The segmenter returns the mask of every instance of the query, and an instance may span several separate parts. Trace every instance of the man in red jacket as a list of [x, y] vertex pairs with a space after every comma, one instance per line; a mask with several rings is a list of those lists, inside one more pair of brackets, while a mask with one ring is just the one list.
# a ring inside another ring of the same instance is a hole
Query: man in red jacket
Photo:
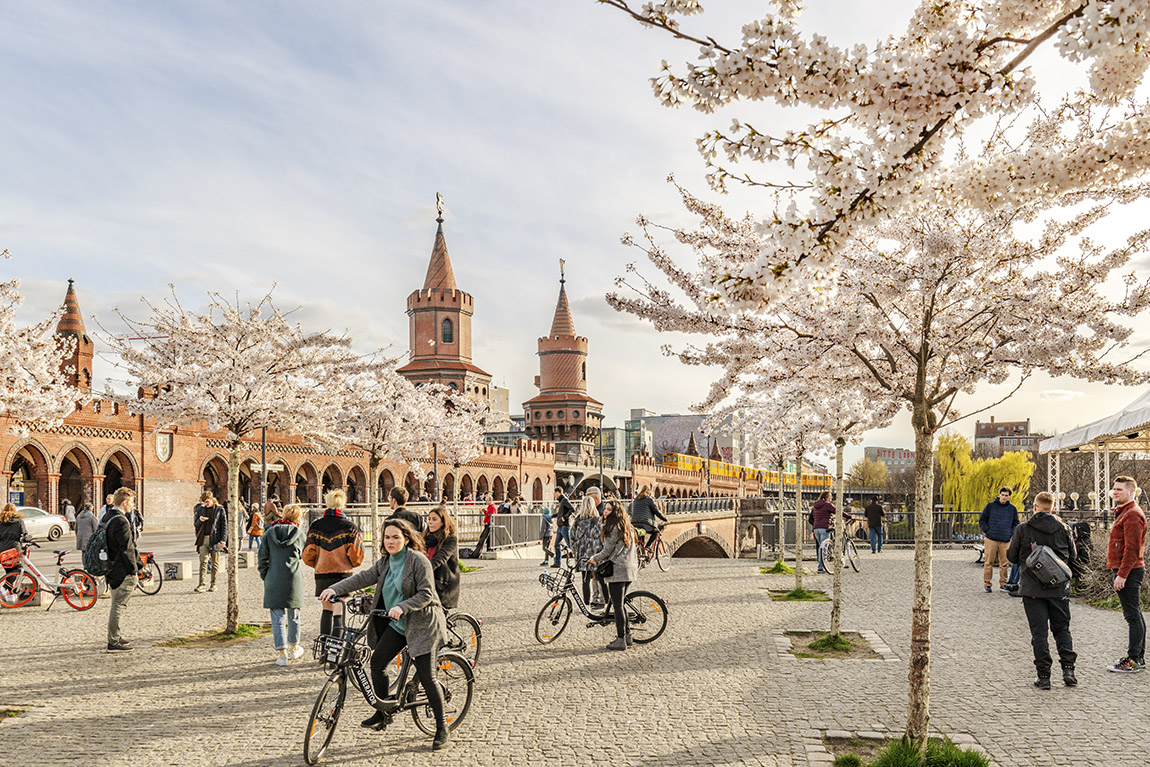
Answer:
[[1135, 673], [1143, 670], [1145, 663], [1145, 622], [1140, 605], [1140, 593], [1144, 575], [1144, 551], [1146, 540], [1147, 524], [1145, 514], [1135, 500], [1138, 490], [1134, 479], [1128, 476], [1120, 476], [1114, 480], [1112, 494], [1118, 506], [1115, 519], [1110, 531], [1107, 552], [1107, 567], [1115, 573], [1114, 585], [1128, 626], [1128, 650], [1126, 655], [1107, 670], [1118, 673]]

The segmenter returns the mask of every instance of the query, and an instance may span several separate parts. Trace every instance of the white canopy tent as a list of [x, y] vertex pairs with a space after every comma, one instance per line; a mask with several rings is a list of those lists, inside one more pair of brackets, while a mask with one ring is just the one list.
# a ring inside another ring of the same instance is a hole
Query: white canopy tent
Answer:
[[1111, 486], [1110, 455], [1116, 452], [1150, 452], [1150, 391], [1147, 391], [1119, 412], [1039, 442], [1039, 453], [1047, 455], [1051, 491], [1060, 499], [1061, 456], [1066, 453], [1092, 453], [1094, 457], [1094, 487], [1092, 508], [1096, 511], [1108, 510], [1113, 506], [1109, 491]]

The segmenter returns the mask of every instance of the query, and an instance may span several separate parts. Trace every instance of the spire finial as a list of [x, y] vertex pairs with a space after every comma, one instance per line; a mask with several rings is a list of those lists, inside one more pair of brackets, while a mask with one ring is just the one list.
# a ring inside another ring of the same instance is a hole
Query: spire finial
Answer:
[[565, 282], [565, 259], [559, 259], [561, 274], [561, 284]]
[[436, 219], [437, 223], [442, 224], [444, 220], [443, 218], [444, 200], [443, 195], [437, 192], [436, 195], [436, 205], [438, 214]]
[[72, 278], [67, 279], [69, 290], [72, 290], [74, 281]]

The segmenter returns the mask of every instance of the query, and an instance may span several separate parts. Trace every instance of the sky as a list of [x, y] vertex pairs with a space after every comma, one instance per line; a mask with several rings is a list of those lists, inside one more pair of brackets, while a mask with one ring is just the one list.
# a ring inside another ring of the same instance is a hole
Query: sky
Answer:
[[[564, 259], [576, 329], [590, 341], [589, 391], [604, 403], [607, 426], [622, 426], [632, 408], [682, 414], [704, 397], [716, 371], [682, 366], [661, 349], [683, 343], [607, 306], [604, 296], [640, 253], [620, 243], [639, 215], [672, 225], [688, 223], [668, 175], [706, 198], [705, 167], [693, 143], [707, 128], [729, 126], [730, 117], [660, 107], [648, 82], [664, 59], [680, 65], [696, 56], [694, 46], [641, 27], [593, 0], [445, 0], [434, 2], [87, 2], [17, 1], [5, 5], [5, 24], [0, 27], [0, 246], [14, 257], [0, 263], [0, 278], [20, 277], [27, 300], [20, 316], [31, 321], [56, 309], [73, 277], [91, 334], [122, 332], [113, 310], [144, 317], [141, 296], [160, 301], [172, 286], [183, 302], [193, 304], [211, 290], [257, 298], [274, 286], [275, 302], [310, 329], [349, 330], [359, 349], [407, 353], [406, 296], [422, 284], [435, 233], [435, 194], [445, 196], [445, 233], [458, 284], [475, 297], [473, 360], [511, 390], [512, 413], [534, 394], [537, 337], [548, 332], [558, 292], [558, 259]], [[1031, 420], [1036, 429], [1053, 434], [1109, 414], [1140, 395], [1137, 390], [1034, 376], [1011, 401], [978, 417]], [[914, 5], [908, 1], [812, 0], [804, 23], [839, 44], [870, 42], [900, 30]], [[763, 2], [721, 0], [691, 25], [728, 41], [763, 8]], [[864, 443], [912, 447], [908, 416]], [[765, 201], [738, 189], [721, 202], [736, 212], [764, 207]], [[740, 107], [739, 115], [768, 122], [787, 119], [780, 109], [758, 104]], [[1010, 387], [985, 387], [965, 404], [968, 410], [991, 403]], [[1050, 58], [1035, 65], [1072, 81], [1076, 72]], [[116, 379], [113, 359], [97, 360], [96, 381]], [[862, 455], [862, 447], [849, 446], [847, 464]], [[955, 430], [973, 436], [973, 419]]]

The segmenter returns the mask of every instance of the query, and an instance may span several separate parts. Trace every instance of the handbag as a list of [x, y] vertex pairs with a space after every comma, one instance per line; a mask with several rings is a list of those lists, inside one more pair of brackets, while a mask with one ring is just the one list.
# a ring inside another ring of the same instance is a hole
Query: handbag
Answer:
[[613, 576], [614, 572], [614, 563], [609, 560], [607, 561], [596, 565], [596, 574], [601, 578], [608, 578]]

